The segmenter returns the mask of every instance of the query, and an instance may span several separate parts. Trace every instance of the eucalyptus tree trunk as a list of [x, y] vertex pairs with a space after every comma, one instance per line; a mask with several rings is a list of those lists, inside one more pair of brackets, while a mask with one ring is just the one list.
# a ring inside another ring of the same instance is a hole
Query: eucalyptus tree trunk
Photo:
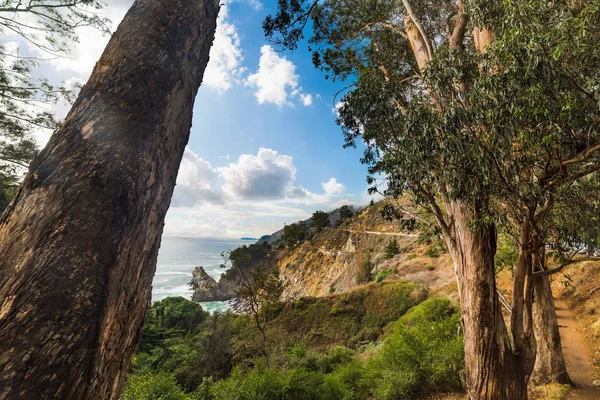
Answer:
[[150, 300], [151, 286], [165, 216], [172, 194], [180, 161], [189, 136], [194, 99], [203, 76], [214, 36], [219, 5], [218, 0], [136, 0], [110, 41], [62, 126], [34, 161], [15, 199], [0, 219], [0, 399], [117, 399], [141, 331], [145, 312]]
[[519, 252], [514, 272], [511, 321], [511, 330], [514, 346], [514, 352], [524, 374], [529, 377], [533, 369], [536, 356], [536, 342], [535, 340], [532, 311], [533, 293], [534, 288], [533, 281], [532, 254], [534, 250], [532, 226], [529, 222], [533, 215], [533, 208], [529, 208], [522, 220], [519, 229]]
[[[444, 236], [454, 264], [462, 314], [467, 385], [467, 391], [471, 399], [492, 400], [521, 400], [527, 398], [527, 376], [513, 350], [503, 318], [495, 284], [495, 268], [496, 234], [494, 225], [485, 225], [479, 222], [481, 216], [486, 216], [487, 198], [483, 195], [479, 200], [466, 202], [447, 198], [444, 205], [449, 222], [446, 226]], [[407, 13], [403, 21], [405, 32], [419, 69], [424, 72], [433, 58], [429, 38], [407, 0], [402, 0]], [[462, 3], [460, 3], [454, 29], [449, 37], [450, 47], [459, 51], [463, 48], [466, 20]], [[494, 36], [489, 30], [476, 28], [474, 34], [478, 38], [474, 43], [478, 52], [484, 52]], [[434, 97], [431, 106], [442, 110]], [[438, 215], [440, 221], [444, 216]], [[459, 87], [464, 88], [459, 82]]]
[[[554, 302], [550, 279], [548, 275], [535, 276], [534, 283], [533, 316], [533, 324], [537, 346], [537, 355], [531, 379], [534, 384], [539, 385], [554, 382], [565, 384], [570, 384], [572, 383], [568, 374], [564, 357], [558, 324], [556, 315]], [[546, 270], [544, 249], [543, 248], [534, 256], [534, 263], [538, 271]]]
[[467, 381], [467, 391], [471, 399], [502, 400], [511, 399], [518, 400], [527, 398], [527, 383], [525, 374], [512, 349], [496, 291], [494, 258], [496, 249], [496, 233], [494, 225], [473, 224], [477, 212], [458, 200], [446, 203], [448, 214], [452, 219], [452, 229], [446, 239], [454, 264], [458, 286], [464, 332], [465, 361]]

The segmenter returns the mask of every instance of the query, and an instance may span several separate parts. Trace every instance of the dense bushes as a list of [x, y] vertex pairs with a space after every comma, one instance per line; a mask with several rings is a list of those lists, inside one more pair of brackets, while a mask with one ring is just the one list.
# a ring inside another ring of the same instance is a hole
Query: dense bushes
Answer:
[[132, 363], [132, 375], [157, 376], [162, 388], [166, 383], [161, 374], [167, 374], [170, 378], [174, 378], [178, 386], [188, 391], [194, 390], [202, 381], [204, 377], [211, 376], [216, 379], [224, 378], [229, 375], [232, 365], [231, 341], [235, 326], [234, 322], [238, 317], [230, 313], [209, 315], [203, 311], [200, 305], [180, 297], [173, 297], [154, 303], [148, 310], [140, 341]]
[[[205, 379], [199, 381], [196, 389], [186, 388], [186, 394], [172, 376], [163, 372], [129, 376], [123, 400], [161, 399], [168, 400], [283, 400], [287, 399], [342, 400], [359, 400], [370, 398], [386, 400], [399, 399], [414, 399], [431, 392], [453, 391], [462, 390], [461, 372], [463, 368], [462, 338], [459, 334], [459, 312], [446, 299], [429, 299], [413, 308], [396, 322], [385, 337], [383, 348], [366, 363], [352, 350], [345, 347], [336, 346], [325, 352], [310, 349], [300, 343], [289, 347], [280, 363], [273, 363], [268, 367], [260, 360], [251, 365], [241, 364], [235, 367], [227, 378], [218, 380]], [[366, 301], [365, 307], [371, 311], [377, 309], [378, 302], [364, 295], [345, 299]], [[368, 317], [371, 324], [377, 325], [381, 323], [380, 317]], [[301, 307], [306, 311], [313, 299], [304, 299]]]
[[148, 373], [140, 375], [129, 375], [124, 393], [121, 397], [121, 400], [187, 400], [192, 399], [176, 383], [172, 375], [163, 373], [156, 374]]
[[396, 323], [393, 332], [386, 340], [383, 349], [369, 365], [370, 379], [377, 382], [373, 393], [376, 398], [387, 399], [414, 398], [418, 393], [432, 389], [439, 391], [462, 389], [460, 374], [463, 367], [463, 348], [462, 337], [458, 336], [459, 320], [459, 311], [444, 299], [430, 299], [415, 307]]

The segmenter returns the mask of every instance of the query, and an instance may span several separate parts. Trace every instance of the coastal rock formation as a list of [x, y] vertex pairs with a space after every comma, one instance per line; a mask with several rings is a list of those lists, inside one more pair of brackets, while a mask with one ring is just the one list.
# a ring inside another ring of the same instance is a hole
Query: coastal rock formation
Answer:
[[230, 300], [235, 297], [235, 293], [229, 290], [222, 288], [217, 281], [206, 273], [202, 266], [196, 267], [192, 273], [192, 279], [190, 283], [193, 289], [192, 300], [197, 302], [220, 301]]

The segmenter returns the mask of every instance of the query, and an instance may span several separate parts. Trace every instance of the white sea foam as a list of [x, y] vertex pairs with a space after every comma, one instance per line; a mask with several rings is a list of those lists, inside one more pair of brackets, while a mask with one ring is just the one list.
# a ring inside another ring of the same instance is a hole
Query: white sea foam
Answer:
[[[191, 300], [192, 291], [189, 285], [192, 272], [196, 266], [204, 266], [206, 272], [217, 280], [227, 270], [220, 267], [222, 261], [221, 252], [230, 249], [234, 249], [249, 242], [209, 239], [171, 238], [163, 238], [158, 256], [157, 267], [153, 283], [152, 298], [154, 302], [170, 296], [181, 296]], [[203, 308], [209, 311], [222, 311], [229, 308], [228, 302], [211, 302], [202, 304]]]

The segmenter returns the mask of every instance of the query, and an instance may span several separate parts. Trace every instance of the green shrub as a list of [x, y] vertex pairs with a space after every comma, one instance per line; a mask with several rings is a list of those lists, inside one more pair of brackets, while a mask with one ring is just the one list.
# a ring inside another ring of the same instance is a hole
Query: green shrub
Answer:
[[393, 332], [386, 340], [382, 350], [369, 364], [367, 376], [373, 389], [373, 394], [376, 399], [394, 399], [415, 398], [418, 394], [432, 390], [440, 391], [462, 389], [460, 374], [463, 368], [464, 361], [462, 337], [458, 335], [460, 312], [445, 299], [434, 298], [428, 300], [413, 308], [395, 324]]
[[381, 328], [372, 327], [368, 327], [361, 330], [358, 334], [353, 337], [349, 339], [348, 344], [350, 347], [355, 348], [374, 342], [381, 336], [382, 332]]
[[375, 282], [379, 283], [386, 279], [386, 278], [394, 272], [394, 268], [391, 268], [391, 267], [381, 271], [376, 275]]
[[430, 265], [425, 268], [429, 271], [431, 271], [435, 270], [435, 266], [431, 265]]
[[204, 312], [199, 304], [186, 299], [182, 297], [168, 297], [160, 301], [154, 302], [148, 310], [145, 322], [145, 328], [163, 329], [170, 330], [180, 330], [187, 332], [194, 330], [207, 316], [208, 314]]
[[302, 309], [305, 304], [305, 300], [304, 297], [301, 297], [299, 298], [293, 302], [293, 308], [297, 310], [298, 310]]
[[393, 258], [396, 255], [400, 253], [400, 249], [399, 249], [397, 241], [395, 239], [391, 239], [387, 244], [384, 249], [384, 256], [385, 260]]
[[191, 398], [177, 385], [173, 376], [169, 374], [163, 373], [156, 374], [148, 373], [150, 374], [134, 375], [128, 377], [123, 394], [121, 396], [121, 400], [190, 400]]
[[353, 360], [352, 362], [338, 366], [332, 373], [325, 376], [321, 393], [322, 399], [356, 400], [360, 400], [368, 398], [368, 388], [364, 379], [365, 369], [359, 361]]
[[412, 260], [417, 258], [419, 256], [415, 253], [411, 253], [408, 257], [408, 260]]
[[301, 368], [296, 368], [285, 371], [280, 371], [270, 368], [259, 366], [245, 372], [236, 367], [229, 378], [213, 383], [205, 381], [194, 394], [194, 400], [274, 400], [289, 399], [308, 400], [319, 399], [323, 380], [323, 373], [311, 371]]
[[518, 244], [515, 238], [505, 232], [501, 231], [498, 235], [497, 242], [497, 249], [495, 257], [495, 262], [496, 272], [498, 272], [505, 268], [512, 268], [516, 263], [518, 255]]
[[428, 257], [433, 258], [437, 258], [440, 256], [440, 252], [438, 248], [436, 247], [431, 247], [427, 248], [424, 254]]

